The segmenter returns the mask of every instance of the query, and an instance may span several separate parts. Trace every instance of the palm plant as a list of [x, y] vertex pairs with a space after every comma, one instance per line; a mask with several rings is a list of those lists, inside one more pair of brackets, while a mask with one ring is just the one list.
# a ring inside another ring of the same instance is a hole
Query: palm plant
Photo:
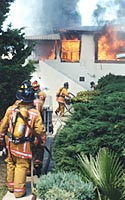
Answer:
[[90, 155], [88, 156], [81, 152], [77, 157], [79, 164], [84, 180], [88, 181], [88, 180], [93, 182], [96, 188], [97, 193], [98, 197], [98, 200], [121, 200], [125, 199], [125, 183], [124, 176], [125, 172], [123, 168], [123, 166], [120, 160], [114, 152], [106, 148], [101, 148], [103, 149], [100, 149], [96, 157], [95, 158]]

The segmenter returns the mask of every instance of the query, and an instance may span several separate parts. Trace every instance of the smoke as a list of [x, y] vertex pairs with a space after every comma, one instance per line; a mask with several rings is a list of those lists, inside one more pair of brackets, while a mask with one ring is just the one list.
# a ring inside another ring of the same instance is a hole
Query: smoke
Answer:
[[43, 0], [41, 4], [40, 3], [38, 8], [37, 6], [37, 14], [34, 19], [35, 21], [37, 17], [38, 27], [39, 25], [39, 31], [43, 33], [51, 33], [55, 31], [60, 29], [73, 27], [82, 25], [81, 24], [81, 17], [77, 9], [77, 2], [78, 4], [79, 0], [50, 0], [52, 1], [48, 0], [45, 1]]
[[100, 25], [102, 26], [109, 22], [113, 24], [123, 24], [124, 26], [125, 20], [125, 0], [69, 0], [32, 0], [28, 1], [24, 0], [15, 0], [15, 2], [11, 4], [11, 8], [10, 10], [9, 17], [4, 24], [7, 25], [11, 22], [13, 28], [18, 28], [25, 27], [24, 31], [27, 35], [42, 34], [53, 33], [61, 29], [72, 28], [79, 27], [83, 25], [83, 24], [87, 26], [90, 25]]
[[121, 21], [120, 22], [121, 24], [125, 24], [125, 0], [118, 0], [118, 4], [117, 2], [119, 8], [117, 12], [117, 19]]
[[[11, 21], [13, 26], [17, 28], [25, 27], [25, 33], [36, 34], [52, 33], [56, 30], [73, 27], [77, 26], [77, 27], [81, 25], [81, 16], [79, 12], [77, 7], [79, 0], [32, 0], [28, 1], [24, 0], [16, 0], [14, 1], [16, 2], [12, 3], [10, 12], [9, 17], [10, 23]], [[7, 20], [6, 24], [9, 24], [9, 21]]]
[[96, 6], [96, 8], [93, 12], [93, 24], [96, 25], [101, 25], [101, 26], [106, 24], [107, 22], [111, 24], [119, 24], [124, 25], [125, 23], [125, 0], [110, 0], [112, 1], [106, 0], [99, 0]]

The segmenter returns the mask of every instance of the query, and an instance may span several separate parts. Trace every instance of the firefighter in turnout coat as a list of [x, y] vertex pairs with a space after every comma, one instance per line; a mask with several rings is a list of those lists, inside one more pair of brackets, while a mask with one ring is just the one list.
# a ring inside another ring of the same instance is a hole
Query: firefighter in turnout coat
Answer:
[[[32, 149], [32, 145], [38, 144], [38, 138], [34, 136], [33, 137], [32, 128], [35, 132], [35, 133], [39, 135], [45, 145], [46, 139], [45, 128], [42, 122], [42, 119], [39, 111], [35, 109], [33, 104], [34, 96], [34, 90], [32, 87], [30, 82], [26, 80], [26, 81], [22, 82], [22, 83], [19, 89], [16, 94], [17, 101], [11, 106], [7, 109], [4, 117], [0, 125], [0, 145], [3, 146], [4, 144], [4, 138], [8, 154], [6, 159], [4, 160], [7, 164], [7, 183], [8, 189], [9, 191], [14, 193], [15, 197], [18, 198], [24, 196], [26, 192], [26, 179], [27, 169], [29, 168], [31, 159], [33, 158], [31, 147]], [[27, 121], [29, 125], [29, 126], [27, 126], [23, 119], [19, 116], [19, 111]], [[32, 129], [29, 128], [30, 125]], [[42, 143], [41, 146], [43, 145]]]
[[37, 110], [39, 110], [41, 114], [41, 115], [43, 119], [43, 108], [46, 97], [46, 93], [42, 90], [40, 90], [40, 83], [39, 85], [38, 81], [34, 81], [32, 84], [33, 87], [35, 91], [35, 95], [34, 104]]
[[67, 98], [71, 98], [68, 91], [69, 86], [68, 82], [65, 82], [63, 87], [60, 88], [56, 95], [58, 104], [58, 107], [55, 112], [58, 116], [59, 113], [60, 116], [64, 116], [65, 106], [65, 102], [66, 104], [65, 100], [66, 96]]

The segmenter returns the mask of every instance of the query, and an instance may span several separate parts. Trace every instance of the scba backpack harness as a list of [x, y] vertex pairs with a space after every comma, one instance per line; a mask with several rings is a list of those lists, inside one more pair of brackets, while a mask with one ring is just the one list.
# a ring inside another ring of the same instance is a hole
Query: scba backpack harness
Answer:
[[61, 87], [56, 94], [56, 97], [60, 97], [62, 91], [64, 87]]
[[[7, 134], [8, 136], [14, 144], [18, 144], [25, 143], [27, 141], [28, 141], [32, 144], [34, 144], [34, 141], [36, 137], [39, 141], [39, 142], [49, 154], [52, 159], [51, 151], [50, 153], [50, 151], [46, 145], [45, 146], [40, 135], [36, 133], [34, 129], [28, 124], [28, 110], [32, 108], [31, 107], [26, 109], [27, 108], [22, 109], [18, 107], [18, 110], [16, 107], [15, 112], [14, 114], [13, 112], [12, 120], [13, 128], [13, 132], [11, 133], [8, 132]], [[28, 136], [27, 138], [25, 135], [26, 126], [30, 129], [32, 136], [33, 137]]]
[[[66, 105], [70, 105], [71, 103], [71, 99], [70, 98], [65, 96], [61, 94], [64, 87], [61, 87], [57, 93], [56, 94], [57, 99], [59, 97], [63, 97], [65, 101], [65, 102], [64, 106], [66, 103]], [[65, 105], [66, 108], [67, 110], [67, 107]]]
[[[33, 143], [33, 137], [27, 136], [26, 138], [25, 134], [26, 128], [26, 124], [24, 120], [24, 118], [27, 122], [28, 120], [28, 110], [32, 108], [20, 108], [20, 110], [18, 106], [18, 108], [16, 108], [12, 114], [11, 122], [12, 124], [12, 131], [7, 133], [8, 136], [14, 144], [21, 144], [26, 142], [27, 141], [31, 141], [29, 142]], [[22, 115], [23, 117], [23, 118], [21, 117]]]

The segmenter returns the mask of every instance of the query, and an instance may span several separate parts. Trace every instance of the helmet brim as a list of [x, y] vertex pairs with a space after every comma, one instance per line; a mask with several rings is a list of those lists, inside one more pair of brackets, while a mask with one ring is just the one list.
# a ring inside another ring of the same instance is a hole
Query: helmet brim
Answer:
[[16, 96], [17, 99], [20, 100], [25, 103], [32, 103], [34, 99], [34, 97], [29, 99], [29, 98], [24, 97], [26, 98], [23, 97], [21, 92], [17, 91]]

